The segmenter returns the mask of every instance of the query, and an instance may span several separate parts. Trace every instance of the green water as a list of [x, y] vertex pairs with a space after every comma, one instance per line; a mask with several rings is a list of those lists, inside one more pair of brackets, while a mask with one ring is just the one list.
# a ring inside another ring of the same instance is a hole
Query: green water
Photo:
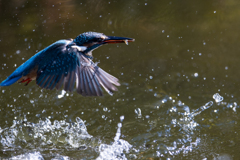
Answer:
[[[34, 155], [43, 159], [59, 159], [63, 158], [78, 159], [110, 159], [114, 157], [118, 159], [205, 159], [223, 158], [228, 159], [239, 159], [239, 132], [240, 128], [239, 104], [240, 51], [239, 38], [240, 29], [239, 10], [240, 4], [237, 0], [223, 1], [161, 1], [153, 0], [113, 1], [92, 1], [30, 1], [20, 0], [18, 1], [0, 1], [0, 80], [2, 81], [31, 56], [59, 39], [74, 38], [79, 34], [88, 31], [101, 32], [110, 36], [118, 36], [135, 38], [135, 42], [128, 44], [116, 44], [106, 45], [93, 52], [94, 62], [100, 62], [98, 66], [119, 79], [121, 84], [119, 91], [110, 96], [105, 92], [104, 97], [84, 97], [74, 92], [65, 94], [61, 97], [62, 91], [54, 90], [50, 91], [41, 89], [33, 81], [27, 86], [17, 83], [10, 86], [0, 88], [0, 158], [13, 158], [21, 155], [23, 159]], [[222, 98], [222, 102], [212, 98], [217, 92]], [[120, 132], [120, 138], [113, 139]]]

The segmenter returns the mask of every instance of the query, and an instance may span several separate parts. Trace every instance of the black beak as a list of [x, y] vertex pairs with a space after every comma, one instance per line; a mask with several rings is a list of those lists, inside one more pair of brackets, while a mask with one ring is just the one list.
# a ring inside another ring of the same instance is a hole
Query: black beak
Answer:
[[124, 37], [118, 37], [112, 36], [108, 36], [107, 38], [103, 40], [103, 43], [124, 43], [128, 44], [128, 42], [132, 42], [136, 40], [135, 39]]

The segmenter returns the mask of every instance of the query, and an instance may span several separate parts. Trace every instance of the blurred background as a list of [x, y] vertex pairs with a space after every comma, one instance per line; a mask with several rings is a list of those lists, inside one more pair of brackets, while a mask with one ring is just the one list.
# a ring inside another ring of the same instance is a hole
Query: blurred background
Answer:
[[240, 97], [239, 83], [240, 71], [239, 55], [240, 49], [239, 41], [240, 23], [240, 2], [236, 0], [193, 1], [189, 0], [180, 1], [138, 0], [127, 1], [119, 0], [85, 0], [81, 1], [73, 0], [44, 0], [40, 1], [16, 0], [0, 1], [0, 81], [4, 80], [19, 66], [29, 58], [49, 45], [60, 39], [74, 38], [81, 33], [91, 31], [100, 32], [110, 36], [118, 36], [135, 38], [135, 42], [128, 45], [122, 44], [105, 45], [93, 52], [94, 62], [100, 62], [98, 66], [119, 79], [121, 85], [112, 97], [106, 93], [103, 97], [83, 97], [75, 92], [69, 93], [56, 90], [44, 90], [40, 88], [33, 82], [26, 86], [17, 83], [10, 86], [0, 88], [0, 157], [14, 159], [163, 159], [238, 159], [239, 155], [240, 141], [239, 135], [240, 127], [239, 105]]

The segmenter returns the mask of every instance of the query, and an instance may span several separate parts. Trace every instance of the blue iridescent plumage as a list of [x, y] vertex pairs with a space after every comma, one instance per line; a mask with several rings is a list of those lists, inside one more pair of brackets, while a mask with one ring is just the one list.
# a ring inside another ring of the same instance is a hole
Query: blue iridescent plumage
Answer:
[[73, 91], [76, 83], [76, 89], [78, 93], [84, 96], [102, 96], [103, 94], [101, 89], [101, 85], [110, 95], [113, 91], [117, 91], [117, 89], [114, 85], [119, 86], [118, 79], [107, 73], [97, 66], [92, 60], [92, 51], [102, 45], [108, 43], [120, 43], [130, 41], [134, 41], [134, 39], [121, 37], [115, 37], [107, 36], [101, 33], [91, 32], [87, 32], [82, 34], [81, 34], [74, 39], [66, 40], [60, 40], [47, 47], [39, 52], [33, 56], [20, 66], [5, 80], [0, 84], [0, 86], [8, 86], [18, 81], [22, 83], [27, 81], [26, 85], [33, 80], [36, 80], [36, 84], [43, 88], [50, 89], [60, 89], [63, 85], [63, 89], [67, 91]]

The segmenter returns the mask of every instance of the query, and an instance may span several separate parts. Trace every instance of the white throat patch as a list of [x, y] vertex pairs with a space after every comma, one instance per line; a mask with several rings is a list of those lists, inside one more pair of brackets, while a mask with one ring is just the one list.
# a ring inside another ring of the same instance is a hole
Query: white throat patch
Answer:
[[71, 48], [75, 48], [79, 51], [82, 52], [86, 50], [88, 48], [84, 46], [80, 46], [74, 45], [75, 46], [71, 46]]

